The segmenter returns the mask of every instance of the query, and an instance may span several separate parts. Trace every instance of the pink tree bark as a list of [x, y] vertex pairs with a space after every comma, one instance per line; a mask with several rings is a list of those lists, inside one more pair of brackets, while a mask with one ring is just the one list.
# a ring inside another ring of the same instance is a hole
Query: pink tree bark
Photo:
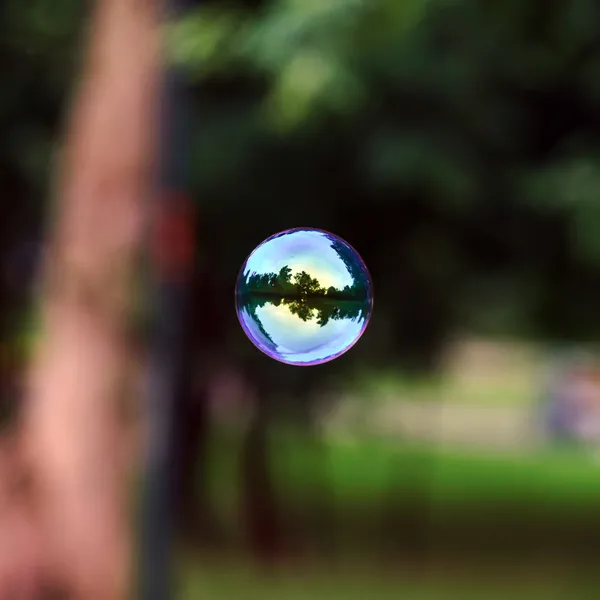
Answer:
[[123, 458], [118, 411], [130, 361], [126, 327], [132, 295], [132, 278], [143, 235], [145, 210], [153, 184], [153, 161], [156, 147], [157, 91], [160, 62], [160, 0], [97, 0], [90, 22], [88, 49], [68, 121], [55, 198], [53, 220], [50, 228], [42, 294], [43, 334], [32, 365], [20, 434], [21, 448], [31, 479], [25, 500], [9, 480], [16, 461], [0, 461], [0, 600], [30, 597], [39, 576], [49, 576], [69, 592], [69, 597], [85, 600], [118, 600], [127, 596], [130, 575], [131, 550], [128, 476]]

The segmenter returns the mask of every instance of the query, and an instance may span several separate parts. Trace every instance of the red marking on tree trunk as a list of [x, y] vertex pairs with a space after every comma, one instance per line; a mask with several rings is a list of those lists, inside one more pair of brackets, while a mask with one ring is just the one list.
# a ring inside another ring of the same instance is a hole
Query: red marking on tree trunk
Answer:
[[193, 203], [187, 195], [175, 193], [170, 193], [171, 197], [166, 199], [159, 210], [154, 226], [152, 241], [152, 255], [155, 267], [163, 280], [171, 281], [181, 279], [187, 279], [190, 275], [194, 260], [195, 244], [195, 213]]

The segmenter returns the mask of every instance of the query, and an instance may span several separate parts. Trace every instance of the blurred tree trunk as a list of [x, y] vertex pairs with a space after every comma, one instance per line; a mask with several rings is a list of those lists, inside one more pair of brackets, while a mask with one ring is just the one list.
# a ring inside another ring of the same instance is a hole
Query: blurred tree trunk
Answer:
[[45, 266], [42, 305], [43, 335], [33, 366], [24, 421], [24, 441], [33, 477], [43, 549], [50, 554], [48, 567], [72, 598], [112, 600], [126, 597], [130, 572], [130, 518], [126, 510], [129, 492], [118, 419], [118, 406], [129, 362], [127, 322], [130, 305], [132, 276], [143, 233], [144, 208], [153, 180], [152, 173], [157, 117], [157, 88], [159, 69], [159, 32], [160, 0], [98, 0], [90, 23], [89, 46], [69, 121]]
[[268, 564], [275, 562], [283, 552], [279, 508], [275, 495], [269, 461], [269, 418], [264, 399], [260, 399], [242, 447], [242, 490], [243, 496], [242, 507], [246, 538], [253, 556], [259, 561]]
[[177, 471], [175, 479], [175, 512], [178, 528], [184, 540], [197, 549], [217, 541], [218, 531], [207, 488], [207, 472], [209, 453], [211, 383], [215, 368], [215, 357], [219, 355], [225, 333], [224, 324], [223, 305], [215, 295], [211, 273], [207, 270], [200, 270], [196, 264], [192, 288], [192, 304], [194, 308], [191, 315], [187, 350], [185, 354], [189, 364], [185, 371], [187, 378], [183, 397], [175, 407], [175, 423], [177, 442], [175, 449], [174, 463]]

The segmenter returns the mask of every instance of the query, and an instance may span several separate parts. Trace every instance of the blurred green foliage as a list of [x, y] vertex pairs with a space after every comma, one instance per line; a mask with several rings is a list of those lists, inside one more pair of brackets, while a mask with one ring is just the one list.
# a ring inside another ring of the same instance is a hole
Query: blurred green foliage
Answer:
[[196, 82], [198, 114], [193, 155], [194, 185], [206, 219], [222, 234], [214, 236], [204, 249], [227, 289], [239, 264], [256, 243], [276, 230], [298, 225], [321, 226], [341, 234], [363, 253], [374, 275], [378, 311], [360, 359], [405, 356], [407, 363], [429, 364], [447, 331], [466, 329], [547, 338], [594, 338], [600, 331], [597, 315], [600, 256], [600, 203], [596, 202], [600, 122], [597, 113], [599, 58], [598, 6], [588, 0], [552, 5], [539, 1], [454, 1], [338, 0], [307, 2], [281, 0], [250, 6], [210, 2], [168, 30], [171, 57]]
[[30, 307], [33, 273], [50, 198], [49, 185], [57, 145], [59, 129], [79, 57], [77, 42], [85, 8], [79, 1], [67, 0], [57, 4], [48, 0], [35, 0], [25, 3], [15, 0], [7, 0], [0, 5], [0, 68], [2, 92], [0, 96], [0, 178], [3, 198], [0, 204], [0, 338], [12, 337], [25, 331], [16, 351], [26, 351], [30, 344], [32, 317]]
[[[592, 338], [599, 335], [600, 205], [594, 197], [598, 187], [600, 68], [599, 6], [591, 0], [563, 3], [511, 0], [288, 0], [221, 2], [207, 0], [188, 17], [167, 27], [167, 46], [171, 59], [187, 73], [194, 90], [192, 185], [201, 207], [200, 262], [215, 275], [212, 291], [223, 303], [230, 295], [240, 263], [259, 241], [278, 230], [295, 226], [321, 226], [346, 238], [362, 253], [374, 275], [377, 313], [365, 339], [351, 354], [360, 362], [402, 361], [409, 366], [431, 366], [447, 333], [461, 329], [547, 338]], [[0, 169], [8, 202], [3, 203], [6, 247], [26, 229], [40, 223], [48, 198], [49, 175], [63, 108], [79, 56], [78, 36], [86, 16], [81, 3], [8, 0], [0, 10], [0, 59], [4, 65], [0, 120]], [[245, 343], [233, 331], [230, 348]]]

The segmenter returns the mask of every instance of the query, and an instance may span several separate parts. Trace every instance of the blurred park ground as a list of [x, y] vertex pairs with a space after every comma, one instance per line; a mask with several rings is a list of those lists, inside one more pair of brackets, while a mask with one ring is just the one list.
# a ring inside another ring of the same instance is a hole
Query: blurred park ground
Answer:
[[[205, 0], [196, 10], [165, 29], [168, 59], [188, 77], [192, 102], [191, 190], [200, 211], [191, 349], [194, 362], [188, 401], [177, 409], [181, 479], [178, 487], [182, 598], [272, 599], [383, 598], [486, 600], [496, 598], [585, 599], [599, 597], [598, 558], [600, 550], [600, 201], [600, 5], [590, 0], [560, 3], [537, 0]], [[77, 0], [5, 0], [0, 9], [0, 178], [4, 200], [0, 204], [0, 315], [3, 341], [0, 416], [8, 424], [18, 411], [19, 377], [36, 334], [36, 264], [41, 252], [63, 117], [76, 76], [85, 6]], [[296, 226], [320, 227], [344, 237], [361, 253], [373, 276], [376, 303], [370, 326], [355, 349], [331, 363], [304, 370], [276, 363], [254, 350], [236, 321], [232, 293], [240, 264], [258, 243], [277, 231]], [[132, 336], [144, 347], [146, 298], [142, 290]]]

